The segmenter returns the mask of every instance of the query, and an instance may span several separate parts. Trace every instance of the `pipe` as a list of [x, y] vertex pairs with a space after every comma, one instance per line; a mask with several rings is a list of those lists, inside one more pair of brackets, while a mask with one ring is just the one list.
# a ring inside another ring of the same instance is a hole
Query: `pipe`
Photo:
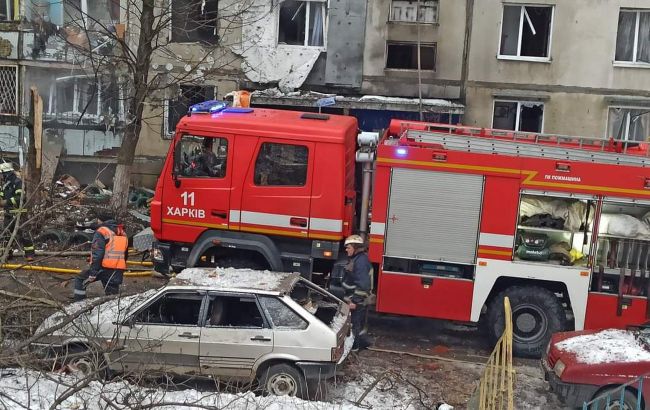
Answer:
[[[55, 267], [34, 265], [10, 264], [0, 264], [0, 268], [4, 269], [19, 270], [28, 270], [50, 272], [54, 273], [73, 274], [78, 274], [82, 272], [82, 269], [59, 268]], [[124, 272], [124, 277], [138, 277], [151, 276], [153, 271], [147, 270], [145, 271], [128, 271]]]
[[370, 193], [371, 183], [372, 166], [372, 162], [364, 162], [363, 167], [363, 175], [362, 194], [360, 216], [359, 228], [360, 234], [364, 240], [364, 241], [368, 239], [368, 223], [369, 209]]

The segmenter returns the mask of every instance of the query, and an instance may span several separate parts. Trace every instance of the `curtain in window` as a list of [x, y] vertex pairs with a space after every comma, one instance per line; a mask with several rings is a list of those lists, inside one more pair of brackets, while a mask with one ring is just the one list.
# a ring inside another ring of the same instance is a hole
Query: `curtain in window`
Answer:
[[650, 136], [650, 109], [646, 109], [644, 110], [630, 110], [630, 118], [629, 135], [628, 139], [636, 141], [647, 141]]
[[311, 46], [324, 46], [323, 38], [324, 24], [323, 7], [323, 3], [317, 2], [310, 2], [310, 23], [308, 45]]
[[632, 61], [633, 55], [634, 40], [636, 24], [636, 12], [620, 12], [619, 17], [615, 59], [617, 61]]
[[650, 12], [641, 12], [640, 14], [639, 23], [637, 61], [643, 62], [650, 63]]
[[628, 110], [621, 108], [609, 108], [608, 129], [608, 133], [607, 137], [617, 139], [625, 139], [625, 135], [626, 119]]

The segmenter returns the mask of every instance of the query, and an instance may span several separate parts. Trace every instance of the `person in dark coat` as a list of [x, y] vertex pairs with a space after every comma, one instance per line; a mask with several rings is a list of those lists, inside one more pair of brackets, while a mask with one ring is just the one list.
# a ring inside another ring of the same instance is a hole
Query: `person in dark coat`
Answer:
[[[21, 214], [20, 224], [24, 223], [28, 218], [26, 212], [28, 210], [24, 207], [23, 188], [22, 181], [15, 172], [11, 163], [2, 162], [0, 165], [0, 171], [2, 175], [2, 186], [0, 204], [4, 209], [3, 230], [2, 241], [6, 246], [13, 232], [17, 215]], [[22, 227], [17, 234], [17, 238], [20, 242], [23, 248], [26, 261], [32, 261], [35, 255], [35, 250], [31, 233], [26, 227]], [[9, 256], [12, 256], [10, 251]]]
[[78, 301], [86, 298], [86, 288], [90, 283], [100, 280], [103, 286], [106, 295], [119, 294], [119, 288], [123, 280], [123, 274], [126, 269], [126, 263], [128, 248], [128, 239], [124, 231], [123, 227], [116, 222], [112, 215], [108, 214], [103, 214], [98, 217], [100, 224], [94, 234], [91, 247], [91, 260], [89, 269], [85, 270], [75, 277], [74, 286], [74, 299]]
[[370, 343], [365, 334], [364, 327], [366, 320], [368, 307], [367, 305], [368, 299], [372, 290], [372, 280], [373, 268], [368, 258], [366, 251], [365, 242], [361, 236], [357, 235], [351, 235], [344, 242], [346, 252], [349, 258], [349, 260], [344, 269], [344, 274], [342, 284], [345, 294], [344, 299], [348, 304], [351, 311], [352, 331], [355, 338], [353, 347], [353, 351], [369, 347]]

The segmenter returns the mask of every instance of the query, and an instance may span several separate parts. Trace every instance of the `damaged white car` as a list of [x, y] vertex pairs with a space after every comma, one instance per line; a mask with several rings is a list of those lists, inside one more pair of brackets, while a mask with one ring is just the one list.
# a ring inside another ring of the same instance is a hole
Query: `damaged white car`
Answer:
[[185, 270], [159, 290], [117, 299], [92, 307], [93, 300], [75, 303], [46, 319], [36, 332], [46, 333], [32, 348], [88, 375], [102, 375], [119, 373], [143, 376], [171, 374], [213, 378], [222, 381], [255, 382], [259, 389], [270, 394], [308, 397], [328, 379], [334, 376], [337, 363], [341, 362], [351, 346], [350, 313], [347, 304], [295, 273], [264, 272], [239, 269], [192, 268]]

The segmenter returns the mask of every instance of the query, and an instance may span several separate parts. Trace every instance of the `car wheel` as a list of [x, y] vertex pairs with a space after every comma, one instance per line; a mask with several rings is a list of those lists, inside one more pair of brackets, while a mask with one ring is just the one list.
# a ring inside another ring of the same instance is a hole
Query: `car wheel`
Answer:
[[631, 391], [626, 389], [623, 394], [623, 400], [621, 404], [621, 392], [620, 388], [612, 387], [597, 393], [592, 400], [599, 399], [588, 408], [595, 410], [635, 410], [639, 409], [638, 404], [637, 395]]
[[544, 288], [529, 286], [531, 287], [511, 287], [498, 294], [490, 303], [486, 317], [486, 327], [493, 342], [496, 342], [503, 332], [505, 325], [505, 317], [503, 302], [505, 296], [509, 297], [512, 311], [513, 331], [513, 350], [516, 355], [526, 357], [540, 357], [549, 341], [552, 334], [564, 330], [566, 326], [566, 316], [562, 305], [554, 293]]
[[277, 364], [271, 366], [262, 372], [259, 378], [259, 384], [260, 388], [264, 394], [269, 394], [277, 396], [296, 396], [301, 398], [305, 398], [306, 389], [306, 383], [304, 377], [298, 369], [288, 364]]
[[68, 346], [64, 352], [63, 365], [72, 372], [77, 374], [85, 378], [88, 377], [94, 379], [107, 379], [109, 373], [107, 369], [105, 361], [102, 354], [92, 349], [81, 346]]

